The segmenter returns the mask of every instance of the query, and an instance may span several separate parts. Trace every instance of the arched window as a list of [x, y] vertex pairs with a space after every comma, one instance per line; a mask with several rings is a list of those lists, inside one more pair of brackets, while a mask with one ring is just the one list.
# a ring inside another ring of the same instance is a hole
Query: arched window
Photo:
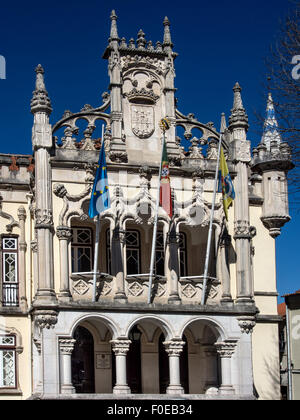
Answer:
[[140, 235], [138, 231], [134, 230], [129, 230], [127, 231], [126, 232], [126, 271], [127, 275], [134, 274], [140, 274]]
[[72, 227], [72, 242], [71, 246], [72, 264], [72, 272], [88, 272], [92, 271], [93, 262], [92, 259], [93, 252], [92, 245], [93, 241], [91, 228], [83, 227]]

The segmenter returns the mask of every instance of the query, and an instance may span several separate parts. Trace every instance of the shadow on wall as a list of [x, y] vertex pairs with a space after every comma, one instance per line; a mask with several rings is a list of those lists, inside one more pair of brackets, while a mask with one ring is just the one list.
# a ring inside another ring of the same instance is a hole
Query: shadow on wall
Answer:
[[279, 350], [278, 337], [273, 333], [272, 344], [272, 348], [278, 348], [278, 355], [273, 354], [267, 357], [266, 355], [262, 355], [262, 362], [260, 366], [262, 370], [261, 371], [263, 378], [263, 385], [259, 387], [254, 387], [257, 392], [257, 398], [265, 400], [281, 400], [280, 387], [280, 375], [279, 354]]

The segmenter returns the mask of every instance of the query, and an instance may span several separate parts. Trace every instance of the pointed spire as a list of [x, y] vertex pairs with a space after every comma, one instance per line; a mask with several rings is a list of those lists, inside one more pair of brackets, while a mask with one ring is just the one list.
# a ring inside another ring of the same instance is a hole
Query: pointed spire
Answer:
[[267, 106], [266, 111], [266, 118], [264, 124], [263, 136], [262, 137], [261, 143], [266, 145], [268, 150], [270, 150], [271, 144], [272, 142], [276, 142], [278, 146], [281, 142], [281, 136], [279, 132], [278, 125], [278, 123], [276, 119], [274, 105], [272, 95], [270, 91], [268, 94]]
[[35, 69], [36, 75], [35, 89], [33, 92], [33, 96], [31, 102], [31, 111], [32, 113], [41, 112], [45, 112], [49, 115], [51, 114], [52, 110], [51, 102], [48, 96], [48, 93], [45, 86], [44, 77], [44, 71], [43, 67], [39, 64]]
[[117, 16], [115, 12], [115, 10], [112, 10], [110, 17], [111, 21], [110, 39], [110, 41], [116, 40], [119, 41], [119, 39], [117, 27]]
[[233, 127], [233, 125], [245, 128], [247, 130], [249, 126], [248, 123], [248, 117], [244, 108], [241, 95], [242, 88], [240, 86], [238, 82], [237, 81], [234, 87], [233, 86], [234, 98], [233, 103], [233, 107], [231, 110], [231, 114], [229, 118], [229, 129]]
[[241, 90], [242, 90], [238, 82], [237, 81], [233, 89], [234, 94], [234, 98], [233, 109], [236, 110], [241, 109], [245, 110], [244, 109], [241, 96]]
[[168, 17], [166, 16], [163, 22], [164, 26], [164, 32], [163, 47], [168, 46], [172, 48], [173, 46], [171, 39], [170, 27], [170, 23]]
[[220, 131], [223, 135], [224, 134], [227, 128], [226, 117], [225, 118], [225, 113], [222, 113], [221, 116], [221, 120]]

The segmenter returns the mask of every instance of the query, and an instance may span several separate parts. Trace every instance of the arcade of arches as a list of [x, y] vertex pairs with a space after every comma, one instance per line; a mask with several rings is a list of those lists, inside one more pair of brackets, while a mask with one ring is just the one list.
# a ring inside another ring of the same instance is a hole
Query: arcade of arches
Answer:
[[140, 321], [132, 326], [127, 337], [117, 340], [113, 340], [111, 331], [103, 322], [95, 319], [83, 320], [76, 328], [73, 334], [72, 345], [72, 351], [67, 352], [71, 358], [71, 384], [62, 384], [62, 389], [68, 387], [69, 392], [103, 394], [107, 393], [162, 394], [168, 393], [203, 394], [210, 389], [218, 388], [222, 385], [221, 362], [218, 342], [219, 334], [216, 328], [202, 321], [194, 321], [185, 328], [182, 339], [168, 341], [163, 327], [155, 320], [148, 319]]

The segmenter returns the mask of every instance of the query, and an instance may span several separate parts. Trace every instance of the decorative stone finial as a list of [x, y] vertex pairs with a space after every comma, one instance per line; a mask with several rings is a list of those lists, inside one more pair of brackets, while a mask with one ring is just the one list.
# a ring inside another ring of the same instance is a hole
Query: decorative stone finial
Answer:
[[267, 108], [266, 111], [266, 118], [264, 124], [264, 129], [262, 138], [261, 143], [266, 145], [268, 151], [270, 151], [272, 142], [275, 142], [272, 144], [277, 144], [277, 145], [281, 144], [281, 136], [279, 132], [278, 125], [278, 123], [276, 119], [274, 105], [272, 95], [270, 91], [268, 94]]
[[48, 96], [48, 93], [45, 86], [44, 77], [44, 70], [40, 63], [36, 68], [35, 70], [36, 74], [36, 79], [35, 88], [31, 102], [31, 111], [32, 113], [41, 112], [45, 112], [49, 115], [51, 114], [52, 110], [51, 102]]
[[110, 17], [111, 21], [110, 39], [111, 41], [114, 40], [119, 40], [119, 38], [117, 28], [117, 16], [115, 12], [115, 10], [112, 10]]
[[146, 44], [145, 34], [141, 28], [138, 33], [138, 37], [136, 43], [137, 41], [137, 48], [140, 49], [144, 49]]
[[171, 39], [170, 27], [170, 23], [168, 17], [165, 17], [164, 22], [163, 20], [164, 28], [164, 32], [163, 47], [168, 46], [172, 48], [173, 45]]
[[248, 117], [243, 106], [243, 104], [241, 94], [242, 89], [240, 86], [238, 82], [237, 81], [233, 89], [234, 95], [233, 107], [231, 111], [231, 114], [229, 118], [229, 128], [233, 127], [232, 126], [245, 128], [247, 130], [249, 126], [248, 123]]
[[223, 135], [224, 133], [227, 128], [225, 113], [222, 113], [221, 116], [221, 120], [220, 131]]

